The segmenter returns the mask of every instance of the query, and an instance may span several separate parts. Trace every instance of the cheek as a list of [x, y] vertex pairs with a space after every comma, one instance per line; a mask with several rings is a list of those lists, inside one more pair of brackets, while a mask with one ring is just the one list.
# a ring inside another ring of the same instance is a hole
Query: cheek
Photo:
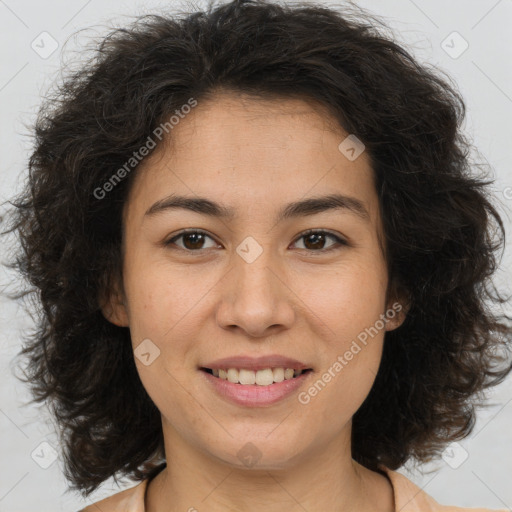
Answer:
[[[185, 375], [190, 369], [189, 356], [194, 345], [192, 341], [196, 338], [195, 334], [199, 321], [193, 316], [197, 308], [191, 307], [198, 302], [180, 291], [179, 280], [171, 279], [160, 272], [151, 272], [148, 267], [133, 274], [134, 278], [131, 282], [127, 274], [127, 281], [131, 283], [127, 288], [130, 306], [130, 331], [137, 370], [144, 388], [164, 417], [169, 414], [173, 417], [171, 423], [185, 427], [195, 420], [193, 414], [184, 414], [188, 409], [196, 410], [190, 401], [195, 392], [192, 387], [183, 388], [187, 379]], [[145, 360], [143, 353], [151, 354]]]
[[333, 272], [326, 274], [319, 273], [297, 280], [294, 289], [303, 302], [305, 317], [316, 323], [315, 330], [327, 338], [332, 339], [339, 348], [343, 348], [343, 340], [356, 337], [359, 333], [375, 324], [385, 309], [386, 276], [382, 274], [381, 264], [377, 262], [372, 265], [365, 265], [361, 262], [353, 264], [347, 264]]
[[200, 299], [208, 289], [207, 282], [199, 286], [200, 280], [194, 280], [187, 271], [179, 271], [167, 267], [148, 258], [144, 261], [139, 261], [127, 269], [125, 277], [125, 287], [129, 305], [130, 327], [132, 334], [132, 338], [149, 337], [162, 344], [178, 324], [189, 322], [189, 315], [193, 316], [200, 303]]
[[368, 395], [375, 380], [380, 364], [383, 345], [383, 332], [363, 343], [356, 338], [339, 339], [325, 359], [325, 363], [309, 386], [299, 397], [300, 402], [305, 408], [311, 407], [311, 418], [324, 418], [328, 424], [321, 428], [326, 428], [334, 434], [353, 417]]
[[304, 284], [304, 288], [301, 292], [310, 311], [308, 318], [315, 323], [310, 329], [322, 337], [318, 344], [319, 359], [321, 360], [321, 369], [316, 379], [308, 389], [301, 403], [309, 401], [320, 417], [336, 412], [337, 419], [334, 423], [338, 426], [353, 416], [368, 394], [374, 382], [381, 360], [385, 330], [381, 316], [385, 311], [385, 291], [386, 281], [383, 277], [381, 266], [377, 263], [372, 266], [352, 265], [338, 271], [335, 275], [315, 280], [315, 286]]

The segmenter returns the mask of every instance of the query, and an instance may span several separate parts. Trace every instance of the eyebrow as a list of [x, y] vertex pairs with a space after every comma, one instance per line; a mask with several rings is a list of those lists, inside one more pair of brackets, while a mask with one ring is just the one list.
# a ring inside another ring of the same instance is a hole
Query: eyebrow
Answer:
[[[318, 214], [324, 212], [334, 210], [342, 210], [354, 214], [367, 222], [370, 220], [370, 215], [360, 200], [353, 197], [340, 194], [325, 195], [327, 196], [314, 197], [290, 203], [281, 208], [277, 215], [276, 222], [280, 222], [287, 219]], [[201, 197], [192, 197], [172, 194], [154, 203], [146, 212], [144, 216], [153, 216], [162, 212], [177, 209], [184, 209], [204, 215], [229, 220], [236, 218], [236, 209], [223, 205], [209, 199]]]

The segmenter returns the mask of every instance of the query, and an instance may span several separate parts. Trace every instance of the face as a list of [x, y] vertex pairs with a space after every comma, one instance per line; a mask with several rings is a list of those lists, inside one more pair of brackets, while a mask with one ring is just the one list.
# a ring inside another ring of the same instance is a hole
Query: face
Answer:
[[[140, 165], [124, 209], [124, 253], [122, 295], [112, 293], [110, 307], [103, 310], [110, 322], [130, 327], [137, 368], [143, 385], [161, 413], [166, 443], [181, 444], [215, 459], [237, 466], [247, 465], [245, 454], [257, 458], [261, 468], [282, 468], [339, 442], [350, 448], [351, 418], [369, 393], [380, 363], [385, 331], [396, 328], [403, 320], [394, 297], [386, 304], [387, 270], [379, 238], [384, 236], [370, 162], [365, 152], [351, 160], [337, 147], [348, 136], [319, 106], [298, 99], [264, 100], [220, 93], [213, 99], [200, 103], [171, 130], [172, 137]], [[209, 202], [171, 204], [180, 195], [196, 202], [200, 197], [222, 207], [232, 215], [220, 216]], [[338, 195], [338, 201], [320, 201], [286, 209], [288, 204]], [[229, 368], [228, 381], [221, 379]]]

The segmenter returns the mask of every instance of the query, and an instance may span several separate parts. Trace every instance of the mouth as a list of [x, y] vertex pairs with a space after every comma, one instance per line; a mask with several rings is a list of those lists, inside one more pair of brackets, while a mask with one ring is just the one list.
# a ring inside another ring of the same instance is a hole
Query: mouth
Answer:
[[269, 407], [295, 394], [302, 387], [306, 385], [314, 372], [314, 367], [296, 359], [280, 354], [268, 354], [257, 357], [247, 354], [227, 357], [202, 363], [197, 367], [207, 385], [216, 395], [238, 406], [247, 407]]
[[200, 370], [211, 375], [216, 378], [234, 384], [238, 384], [244, 386], [248, 385], [261, 386], [268, 386], [297, 378], [312, 371], [312, 368], [286, 368], [282, 367], [266, 368], [255, 370], [240, 368], [213, 368], [201, 367]]

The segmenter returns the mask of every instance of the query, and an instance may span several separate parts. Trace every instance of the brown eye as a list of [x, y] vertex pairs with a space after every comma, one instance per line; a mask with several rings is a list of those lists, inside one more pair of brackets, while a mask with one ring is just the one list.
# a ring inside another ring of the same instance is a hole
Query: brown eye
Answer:
[[[304, 239], [304, 249], [315, 252], [326, 252], [335, 249], [341, 245], [348, 245], [346, 241], [335, 235], [326, 231], [318, 230], [312, 230], [303, 234], [298, 240]], [[325, 247], [326, 240], [329, 238], [335, 240], [335, 243], [330, 246], [326, 248]]]
[[[203, 231], [195, 230], [191, 230], [182, 232], [163, 243], [167, 247], [175, 246], [178, 248], [190, 252], [199, 252], [205, 249], [218, 247], [213, 238]], [[296, 241], [304, 239], [304, 249], [311, 252], [320, 252], [324, 253], [336, 249], [340, 246], [345, 246], [349, 244], [346, 241], [335, 235], [329, 232], [320, 230], [310, 230], [299, 237]], [[207, 239], [213, 240], [214, 244], [206, 248], [205, 243]], [[326, 248], [325, 246], [328, 239], [334, 240], [334, 243]], [[177, 243], [181, 239], [181, 244]]]
[[[207, 238], [213, 240], [210, 236], [205, 233], [201, 231], [191, 231], [183, 232], [177, 235], [166, 242], [165, 243], [166, 246], [172, 245], [176, 245], [181, 249], [193, 252], [196, 252], [200, 250], [205, 249], [204, 244]], [[176, 244], [176, 240], [183, 239], [183, 246]]]

